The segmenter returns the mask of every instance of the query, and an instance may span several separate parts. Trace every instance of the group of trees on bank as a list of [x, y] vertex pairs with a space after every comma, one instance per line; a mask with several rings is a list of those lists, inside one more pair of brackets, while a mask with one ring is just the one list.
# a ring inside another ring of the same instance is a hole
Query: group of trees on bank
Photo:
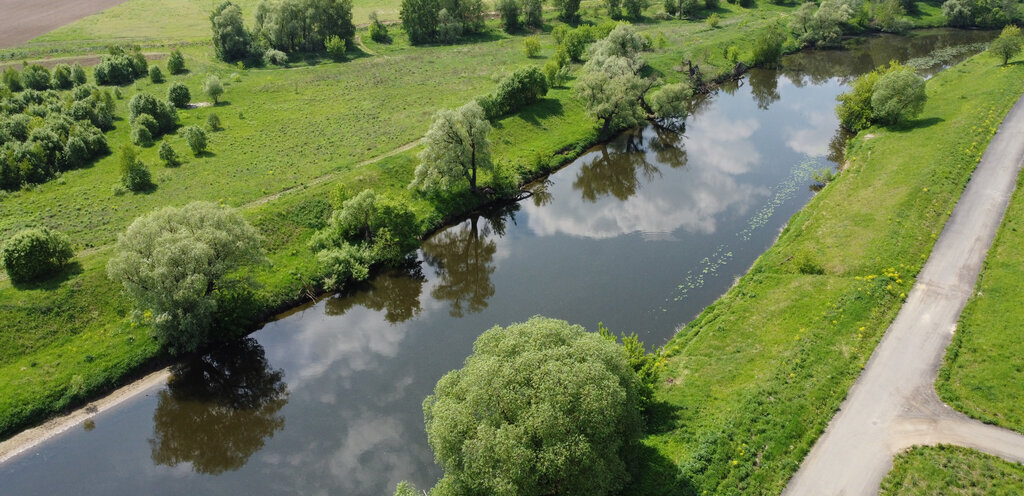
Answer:
[[836, 110], [842, 127], [855, 132], [865, 129], [875, 124], [891, 125], [900, 123], [921, 114], [926, 101], [925, 82], [913, 69], [893, 61], [890, 65], [880, 67], [856, 79], [850, 91], [837, 97], [839, 104]]
[[219, 59], [230, 62], [241, 61], [251, 61], [279, 64], [287, 61], [286, 53], [301, 52], [326, 52], [330, 50], [333, 57], [340, 58], [352, 46], [355, 30], [352, 20], [352, 0], [278, 0], [273, 2], [263, 1], [256, 7], [254, 27], [251, 31], [245, 27], [241, 8], [230, 1], [226, 1], [217, 6], [210, 15], [215, 53]]

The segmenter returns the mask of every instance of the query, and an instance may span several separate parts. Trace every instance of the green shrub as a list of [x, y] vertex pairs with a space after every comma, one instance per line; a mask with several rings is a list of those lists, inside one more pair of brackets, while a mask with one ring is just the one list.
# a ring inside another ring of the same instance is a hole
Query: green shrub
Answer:
[[76, 63], [71, 66], [71, 75], [73, 83], [76, 86], [83, 85], [87, 83], [87, 77], [84, 68], [80, 64]]
[[885, 124], [897, 124], [920, 114], [923, 110], [927, 98], [924, 79], [911, 68], [904, 68], [882, 75], [875, 84], [872, 94], [871, 103], [873, 119], [877, 122]]
[[168, 141], [163, 140], [158, 151], [159, 158], [164, 162], [165, 167], [173, 167], [179, 165], [179, 160], [175, 151]]
[[21, 74], [18, 70], [12, 67], [7, 67], [0, 76], [0, 78], [5, 86], [13, 92], [19, 92], [23, 90], [24, 86]]
[[335, 36], [329, 36], [324, 42], [326, 51], [331, 58], [336, 61], [344, 60], [346, 55], [346, 41], [339, 36], [333, 35]]
[[51, 80], [50, 84], [52, 88], [64, 90], [71, 89], [75, 84], [72, 78], [71, 67], [66, 64], [56, 64], [51, 75]]
[[[151, 146], [153, 143], [153, 133], [144, 125], [137, 123], [132, 126], [131, 137], [132, 143], [138, 146], [147, 147]], [[143, 117], [149, 117], [146, 113]]]
[[119, 46], [113, 46], [108, 49], [108, 53], [102, 57], [101, 62], [94, 67], [94, 78], [97, 84], [104, 85], [121, 85], [129, 83], [147, 74], [148, 64], [139, 46], [134, 46], [129, 49]]
[[541, 45], [539, 37], [534, 35], [524, 38], [523, 43], [523, 48], [524, 52], [528, 57], [532, 58], [538, 55], [541, 49]]
[[194, 125], [190, 125], [182, 129], [182, 134], [187, 143], [195, 156], [201, 155], [207, 149], [207, 137], [205, 132], [199, 127]]
[[147, 166], [141, 161], [136, 150], [130, 145], [126, 144], [121, 147], [120, 167], [121, 179], [121, 185], [129, 191], [138, 192], [148, 189], [152, 185], [150, 173]]
[[287, 55], [283, 52], [278, 50], [272, 49], [268, 49], [264, 54], [264, 62], [267, 64], [279, 66], [283, 66], [287, 65], [288, 61]]
[[164, 75], [159, 66], [154, 65], [149, 68], [148, 72], [150, 81], [155, 84], [164, 83]]
[[776, 23], [771, 25], [763, 30], [755, 39], [752, 57], [752, 62], [754, 66], [763, 67], [774, 67], [778, 65], [781, 60], [783, 44], [786, 38], [786, 34], [781, 25]]
[[513, 113], [526, 106], [534, 103], [547, 94], [548, 88], [547, 79], [542, 71], [534, 65], [516, 69], [513, 73], [507, 76], [500, 81], [497, 88], [490, 98], [486, 98], [488, 108], [481, 104], [488, 118], [492, 119]]
[[224, 88], [218, 76], [214, 75], [209, 75], [204, 82], [203, 87], [203, 93], [213, 100], [213, 104], [217, 104], [220, 96], [224, 93]]
[[26, 67], [22, 70], [21, 77], [25, 88], [39, 91], [43, 91], [50, 88], [51, 77], [49, 71], [43, 66], [37, 64], [33, 64]]
[[995, 55], [1002, 59], [1004, 67], [1008, 63], [1010, 59], [1018, 55], [1021, 51], [1024, 40], [1021, 33], [1021, 29], [1016, 26], [1008, 25], [1002, 31], [999, 37], [992, 42], [988, 50]]
[[713, 13], [706, 19], [706, 23], [710, 28], [714, 29], [718, 27], [721, 19], [717, 13]]
[[211, 113], [207, 116], [206, 123], [207, 127], [212, 131], [217, 131], [221, 129], [221, 121], [219, 117], [216, 113]]
[[564, 48], [570, 59], [577, 62], [581, 61], [582, 57], [586, 50], [587, 45], [596, 40], [591, 26], [580, 26], [566, 33], [561, 44]]
[[378, 43], [390, 43], [391, 40], [388, 31], [387, 26], [379, 20], [376, 11], [370, 13], [369, 20], [370, 20], [369, 33], [372, 40]]
[[177, 108], [186, 108], [191, 99], [190, 91], [186, 85], [180, 82], [173, 82], [168, 89], [167, 98], [171, 105]]
[[180, 50], [174, 48], [169, 55], [167, 63], [167, 70], [169, 74], [176, 75], [185, 72], [185, 64], [183, 55]]
[[0, 261], [11, 280], [16, 283], [22, 283], [40, 280], [57, 272], [64, 267], [73, 255], [72, 247], [67, 237], [61, 233], [44, 228], [33, 228], [20, 231], [7, 240], [0, 251]]

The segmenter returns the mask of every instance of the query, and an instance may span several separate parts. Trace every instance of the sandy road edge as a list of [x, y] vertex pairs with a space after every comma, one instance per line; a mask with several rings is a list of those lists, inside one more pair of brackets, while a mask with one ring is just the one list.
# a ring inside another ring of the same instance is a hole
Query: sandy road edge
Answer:
[[1, 464], [80, 424], [84, 421], [99, 413], [110, 409], [153, 387], [165, 384], [170, 374], [169, 369], [165, 368], [149, 374], [125, 386], [118, 388], [111, 393], [65, 415], [51, 419], [40, 425], [23, 431], [0, 443], [0, 464]]

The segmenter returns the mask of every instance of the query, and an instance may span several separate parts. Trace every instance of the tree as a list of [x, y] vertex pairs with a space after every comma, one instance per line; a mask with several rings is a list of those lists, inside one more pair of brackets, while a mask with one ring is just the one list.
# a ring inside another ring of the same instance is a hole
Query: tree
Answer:
[[574, 24], [579, 21], [579, 15], [578, 13], [580, 5], [580, 0], [560, 0], [559, 13], [558, 19], [566, 23]]
[[74, 86], [84, 85], [87, 81], [87, 77], [84, 68], [80, 64], [76, 63], [71, 66], [71, 75]]
[[773, 23], [768, 27], [761, 31], [755, 40], [752, 57], [752, 62], [754, 66], [763, 67], [775, 67], [780, 63], [782, 54], [782, 47], [787, 35], [779, 23]]
[[129, 144], [124, 144], [121, 148], [120, 166], [121, 184], [125, 189], [135, 192], [143, 191], [151, 186], [151, 177], [147, 166], [139, 157], [135, 148]]
[[175, 151], [167, 140], [162, 141], [158, 151], [159, 158], [163, 161], [166, 167], [173, 167], [179, 164], [179, 160]]
[[532, 58], [538, 55], [541, 49], [541, 44], [538, 36], [535, 35], [524, 38], [523, 42], [523, 46], [524, 52], [527, 56], [527, 57]]
[[496, 4], [496, 8], [502, 21], [503, 30], [507, 33], [514, 33], [520, 29], [520, 22], [519, 18], [520, 12], [520, 6], [517, 0], [499, 0]]
[[907, 119], [915, 117], [922, 112], [927, 98], [924, 79], [912, 69], [908, 67], [900, 70], [892, 71], [880, 77], [874, 86], [871, 101], [873, 117], [876, 121], [885, 124], [897, 124]]
[[107, 264], [108, 277], [122, 285], [134, 301], [137, 311], [151, 313], [157, 339], [172, 352], [192, 351], [209, 340], [209, 329], [218, 306], [214, 293], [225, 286], [225, 276], [238, 267], [262, 260], [261, 237], [236, 211], [205, 202], [193, 202], [179, 208], [166, 207], [136, 219], [118, 239], [115, 256]]
[[213, 44], [217, 58], [227, 62], [233, 62], [248, 57], [250, 49], [250, 34], [244, 26], [241, 10], [238, 6], [229, 1], [225, 1], [215, 8], [210, 16], [213, 35]]
[[543, 96], [547, 94], [548, 88], [547, 80], [543, 72], [535, 66], [525, 66], [517, 69], [500, 81], [494, 93], [478, 100], [487, 118], [495, 118], [512, 113], [539, 100]]
[[335, 34], [327, 38], [325, 42], [325, 47], [328, 54], [334, 61], [340, 61], [345, 59], [346, 49], [346, 41]]
[[642, 17], [643, 11], [648, 5], [648, 0], [623, 0], [623, 5], [628, 17], [635, 20], [640, 20]]
[[182, 129], [182, 134], [190, 148], [195, 156], [201, 155], [207, 149], [207, 135], [199, 126], [191, 125]]
[[543, 5], [542, 0], [522, 0], [522, 8], [524, 19], [524, 24], [531, 27], [540, 28], [543, 24]]
[[621, 8], [622, 0], [603, 0], [608, 14], [612, 19], [619, 19], [622, 17]]
[[206, 123], [210, 131], [217, 131], [221, 130], [222, 126], [219, 116], [215, 113], [212, 112], [207, 116]]
[[370, 23], [369, 32], [372, 40], [379, 43], [390, 43], [391, 39], [386, 25], [382, 22], [379, 19], [376, 11], [370, 13], [369, 17]]
[[400, 15], [403, 29], [407, 32], [411, 44], [422, 44], [431, 42], [436, 38], [437, 18], [439, 7], [438, 0], [401, 0]]
[[152, 83], [158, 84], [164, 82], [164, 76], [159, 66], [154, 65], [149, 68], [149, 77]]
[[67, 237], [61, 233], [44, 228], [31, 228], [20, 231], [9, 238], [0, 250], [0, 262], [13, 283], [24, 283], [41, 280], [61, 270], [73, 256], [73, 250]]
[[191, 99], [190, 91], [186, 85], [180, 82], [173, 82], [168, 89], [167, 98], [171, 105], [177, 108], [186, 108], [188, 105]]
[[185, 71], [185, 64], [183, 55], [179, 49], [173, 49], [168, 57], [167, 68], [168, 73], [174, 75], [182, 73]]
[[74, 85], [74, 81], [72, 80], [71, 69], [67, 64], [57, 64], [54, 68], [51, 77], [51, 86], [55, 89], [71, 89]]
[[204, 82], [202, 90], [205, 95], [212, 99], [214, 104], [216, 105], [220, 96], [224, 93], [224, 88], [218, 76], [214, 75], [209, 75]]
[[37, 64], [27, 65], [22, 71], [21, 76], [22, 80], [26, 88], [40, 91], [44, 91], [50, 88], [51, 77], [49, 71], [41, 65]]
[[463, 33], [464, 26], [447, 8], [442, 8], [437, 15], [437, 41], [444, 44], [454, 44]]
[[489, 132], [491, 127], [481, 107], [474, 101], [456, 109], [439, 111], [434, 117], [434, 121], [425, 136], [426, 147], [419, 155], [420, 163], [415, 170], [415, 177], [410, 187], [428, 191], [451, 189], [464, 179], [468, 182], [471, 193], [477, 193], [478, 169], [491, 169]]
[[433, 394], [423, 402], [428, 440], [445, 475], [435, 488], [436, 494], [529, 494], [600, 495], [615, 494], [628, 483], [627, 456], [641, 434], [641, 384], [621, 348], [610, 340], [563, 321], [534, 316], [527, 322], [489, 329], [475, 341], [474, 350], [461, 369], [450, 372], [440, 379]]
[[584, 66], [582, 73], [575, 86], [574, 91], [583, 102], [588, 115], [602, 121], [602, 136], [615, 129], [634, 126], [645, 117], [644, 110], [641, 106], [641, 100], [646, 92], [654, 84], [653, 80], [646, 80], [637, 75], [645, 64], [639, 54], [646, 44], [630, 25], [618, 25], [605, 39], [599, 41], [591, 48], [590, 57]]
[[1014, 57], [1020, 53], [1024, 42], [1024, 38], [1019, 27], [1011, 25], [1004, 27], [999, 37], [993, 41], [988, 50], [995, 55], [1003, 60], [1003, 65], [1006, 66], [1010, 59]]
[[24, 85], [21, 74], [18, 70], [12, 67], [7, 67], [0, 76], [0, 79], [9, 90], [13, 92], [18, 92], [24, 90]]

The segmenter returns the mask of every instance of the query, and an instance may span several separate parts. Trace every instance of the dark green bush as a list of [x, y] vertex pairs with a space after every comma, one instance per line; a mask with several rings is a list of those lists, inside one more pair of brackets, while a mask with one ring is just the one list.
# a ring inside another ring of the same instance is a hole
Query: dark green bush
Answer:
[[50, 84], [53, 89], [71, 89], [74, 85], [71, 72], [71, 67], [66, 64], [56, 64], [51, 75], [51, 80]]
[[369, 29], [369, 33], [372, 40], [378, 43], [390, 43], [391, 39], [388, 33], [388, 30], [386, 25], [378, 19], [376, 12], [371, 12], [369, 18], [371, 23]]
[[21, 76], [25, 88], [43, 91], [50, 88], [51, 77], [49, 71], [44, 67], [37, 64], [26, 66], [22, 71]]
[[176, 108], [185, 108], [191, 100], [191, 96], [188, 88], [184, 83], [176, 82], [169, 85], [167, 97], [168, 101]]
[[150, 81], [156, 84], [163, 83], [164, 81], [164, 76], [159, 66], [154, 65], [149, 68], [148, 72]]
[[100, 63], [94, 67], [94, 78], [97, 84], [104, 85], [124, 85], [147, 75], [148, 64], [138, 45], [128, 48], [120, 46], [113, 46], [108, 49], [108, 54], [103, 56]]
[[500, 81], [498, 87], [492, 95], [480, 99], [479, 102], [488, 118], [492, 119], [513, 113], [526, 106], [534, 103], [547, 94], [548, 88], [547, 79], [542, 71], [534, 65], [517, 69], [511, 74]]
[[185, 65], [183, 56], [179, 49], [174, 49], [169, 55], [167, 63], [167, 72], [173, 75], [179, 74], [185, 71]]
[[121, 185], [129, 191], [138, 192], [148, 189], [152, 184], [149, 170], [145, 163], [141, 161], [135, 148], [130, 145], [124, 144], [121, 149], [120, 169], [121, 177]]
[[66, 235], [44, 228], [34, 228], [20, 231], [5, 242], [0, 253], [0, 259], [10, 279], [16, 283], [22, 283], [40, 280], [57, 272], [64, 267], [74, 254], [71, 245]]

